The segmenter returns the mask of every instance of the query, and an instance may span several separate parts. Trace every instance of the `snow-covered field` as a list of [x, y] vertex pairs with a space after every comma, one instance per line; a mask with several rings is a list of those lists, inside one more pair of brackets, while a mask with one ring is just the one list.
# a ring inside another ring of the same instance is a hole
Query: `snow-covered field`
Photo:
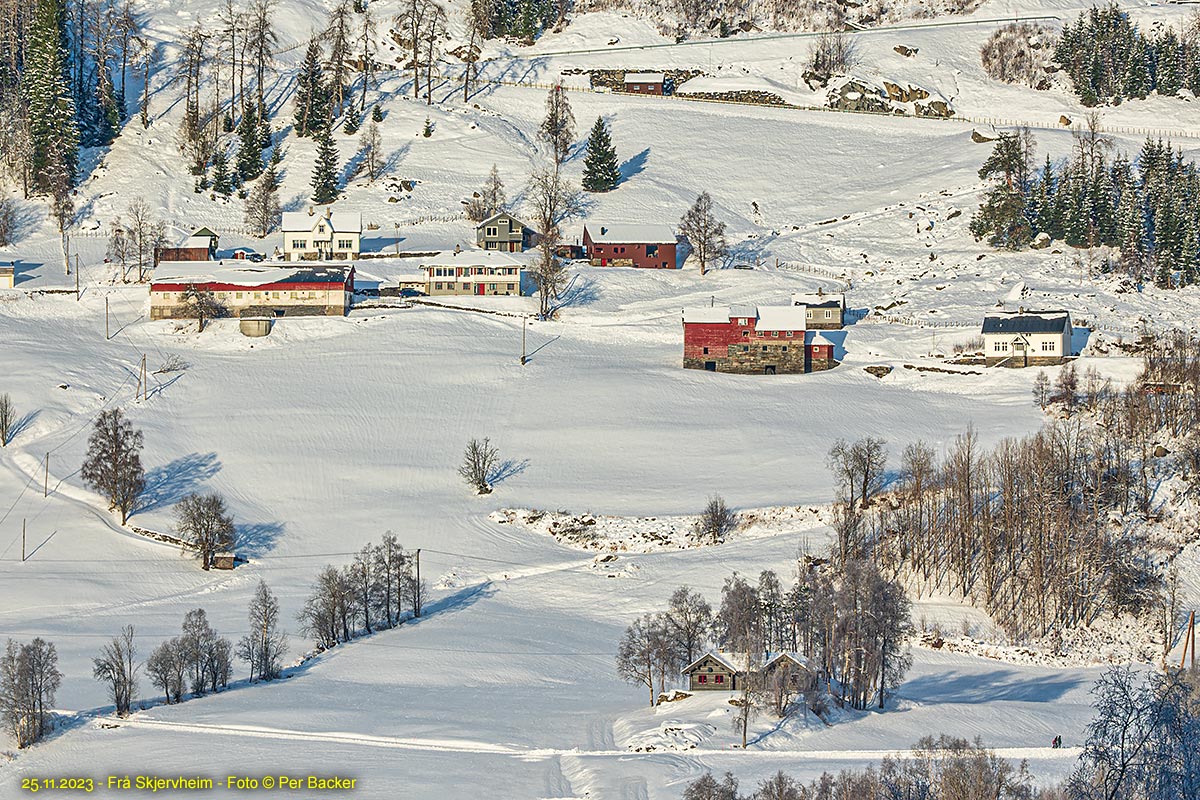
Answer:
[[[882, 713], [844, 713], [829, 728], [811, 719], [757, 720], [747, 752], [732, 749], [731, 707], [717, 693], [647, 709], [644, 689], [619, 682], [612, 659], [622, 628], [685, 583], [715, 599], [729, 573], [793, 575], [797, 556], [823, 548], [829, 532], [818, 520], [833, 491], [824, 456], [836, 438], [884, 437], [892, 457], [917, 438], [943, 451], [971, 424], [985, 445], [1036, 430], [1044, 419], [1029, 395], [1034, 371], [993, 371], [945, 363], [996, 305], [1067, 308], [1111, 341], [1132, 336], [1140, 321], [1192, 327], [1200, 307], [1197, 291], [1120, 293], [1115, 282], [1092, 278], [1070, 250], [1000, 255], [971, 240], [966, 227], [980, 188], [975, 172], [988, 151], [962, 123], [714, 105], [584, 93], [569, 96], [582, 131], [598, 114], [610, 119], [627, 180], [613, 193], [593, 198], [588, 219], [675, 222], [700, 191], [711, 191], [743, 270], [656, 272], [578, 267], [571, 305], [554, 321], [529, 324], [529, 364], [519, 365], [522, 317], [536, 310], [533, 298], [454, 298], [513, 316], [426, 307], [354, 310], [346, 319], [285, 319], [267, 339], [242, 338], [234, 321], [217, 321], [199, 336], [192, 326], [147, 321], [146, 288], [109, 284], [100, 234], [74, 236], [84, 272], [82, 297], [28, 291], [74, 285], [61, 271], [58, 237], [36, 219], [10, 255], [29, 267], [18, 292], [0, 291], [0, 385], [30, 417], [0, 457], [0, 639], [42, 636], [58, 645], [63, 732], [0, 763], [0, 797], [16, 797], [20, 776], [340, 774], [360, 780], [353, 797], [532, 797], [673, 798], [700, 772], [734, 770], [747, 786], [781, 768], [802, 778], [869, 763], [930, 733], [980, 738], [1048, 782], [1066, 776], [1078, 754], [1100, 665], [1050, 665], [919, 647], [893, 707]], [[90, 661], [106, 638], [133, 623], [142, 655], [177, 629], [185, 611], [203, 606], [220, 634], [244, 635], [246, 604], [260, 577], [280, 596], [294, 662], [310, 648], [294, 622], [314, 576], [390, 530], [421, 558], [433, 595], [424, 619], [308, 659], [277, 684], [249, 686], [112, 721]], [[395, 177], [420, 181], [410, 194], [350, 183], [344, 203], [378, 226], [366, 248], [407, 251], [471, 241], [470, 225], [454, 217], [495, 161], [519, 208], [523, 181], [537, 158], [543, 91], [509, 86], [483, 90], [467, 104], [447, 85], [432, 108], [404, 96], [406, 78], [386, 72], [378, 94]], [[785, 302], [792, 292], [840, 288], [845, 274], [852, 309], [879, 312], [837, 334], [839, 367], [826, 373], [768, 378], [682, 371], [680, 310], [687, 305]], [[248, 563], [229, 573], [204, 573], [176, 550], [121, 529], [77, 476], [92, 418], [119, 405], [144, 432], [150, 501], [131, 523], [167, 531], [174, 501], [201, 487], [224, 494], [240, 527]], [[79, 190], [83, 217], [104, 226], [139, 195], [175, 225], [206, 224], [222, 232], [222, 246], [273, 247], [241, 234], [241, 206], [196, 195], [171, 138], [174, 88], [160, 89], [151, 130], [130, 126]], [[984, 78], [975, 54], [990, 25], [863, 35], [864, 69], [937, 89], [965, 113], [1034, 121], [1082, 111], [1068, 94], [996, 86]], [[717, 491], [736, 509], [794, 509], [716, 547], [625, 547], [611, 563], [529, 525], [495, 522], [501, 508], [595, 514], [618, 541], [646, 530], [637, 519], [686, 521]], [[703, 47], [529, 58], [532, 81], [571, 67], [693, 67], [793, 87], [806, 43], [765, 38]], [[624, 44], [659, 43], [655, 33], [615, 14], [592, 14], [534, 47], [536, 53], [600, 46], [624, 25]], [[474, 497], [454, 471], [468, 438], [489, 436], [512, 468], [491, 496]], [[1194, 101], [1157, 99], [1104, 112], [1117, 125], [1200, 129]], [[926, 597], [913, 610], [920, 624], [982, 637], [993, 628], [984, 613], [953, 600]], [[288, 138], [283, 198], [294, 208], [306, 203], [312, 142]], [[151, 28], [164, 39], [208, 13], [207, 3], [151, 4]], [[301, 42], [326, 4], [287, 0], [281, 42]], [[1078, 3], [985, 3], [976, 17], [1074, 13]], [[1135, 376], [1139, 364], [1115, 351], [1082, 359], [1121, 384]], [[153, 376], [148, 400], [134, 400], [136, 366], [145, 354], [151, 372], [177, 355], [188, 368]], [[1181, 559], [1190, 604], [1200, 601], [1200, 556], [1193, 545]], [[1039, 146], [1058, 157], [1070, 151], [1070, 131], [1038, 131]], [[898, 43], [921, 47], [915, 61], [891, 52]], [[1118, 147], [1137, 148], [1140, 136], [1117, 136]], [[436, 124], [431, 139], [419, 136], [426, 115]], [[1170, 16], [1164, 7], [1144, 7], [1146, 18]], [[104, 337], [106, 300], [116, 335]], [[893, 366], [882, 380], [862, 369]], [[1194, 158], [1200, 139], [1178, 142]], [[356, 141], [339, 136], [344, 158]]]

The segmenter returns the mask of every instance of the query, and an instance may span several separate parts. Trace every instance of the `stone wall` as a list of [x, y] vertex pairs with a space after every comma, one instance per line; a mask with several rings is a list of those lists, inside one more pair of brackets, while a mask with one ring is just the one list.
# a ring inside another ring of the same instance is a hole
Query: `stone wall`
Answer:
[[998, 366], [1012, 368], [1032, 367], [1057, 366], [1064, 363], [1064, 358], [1057, 356], [1029, 356], [1025, 358], [1011, 354], [1005, 357], [996, 358], [986, 357], [986, 366], [991, 367]]

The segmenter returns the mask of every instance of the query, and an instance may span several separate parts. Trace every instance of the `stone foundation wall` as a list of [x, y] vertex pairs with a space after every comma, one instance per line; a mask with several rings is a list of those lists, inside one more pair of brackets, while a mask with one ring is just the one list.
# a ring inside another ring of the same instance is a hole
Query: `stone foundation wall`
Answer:
[[1029, 356], [1025, 358], [1010, 355], [1000, 358], [986, 357], [986, 366], [991, 367], [997, 366], [1011, 368], [1058, 366], [1064, 364], [1064, 359], [1059, 356]]

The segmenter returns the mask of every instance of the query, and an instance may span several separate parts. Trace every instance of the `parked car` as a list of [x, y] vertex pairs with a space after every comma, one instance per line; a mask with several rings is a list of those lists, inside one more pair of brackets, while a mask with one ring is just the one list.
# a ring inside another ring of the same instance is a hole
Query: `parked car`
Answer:
[[420, 290], [412, 288], [404, 288], [399, 291], [399, 296], [403, 298], [422, 297], [426, 296], [426, 293]]

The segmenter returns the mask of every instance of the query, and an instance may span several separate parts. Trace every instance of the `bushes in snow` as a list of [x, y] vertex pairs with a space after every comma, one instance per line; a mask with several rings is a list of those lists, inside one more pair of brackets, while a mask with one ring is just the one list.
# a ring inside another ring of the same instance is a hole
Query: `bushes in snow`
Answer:
[[63, 676], [59, 670], [55, 646], [38, 637], [25, 645], [9, 639], [4, 650], [0, 655], [0, 723], [21, 749], [35, 743], [51, 729], [55, 692], [60, 687]]
[[981, 62], [989, 77], [1007, 83], [1024, 85], [1040, 89], [1049, 88], [1049, 82], [1042, 64], [1052, 56], [1056, 38], [1053, 32], [1038, 23], [1011, 23], [996, 30], [981, 49]]

